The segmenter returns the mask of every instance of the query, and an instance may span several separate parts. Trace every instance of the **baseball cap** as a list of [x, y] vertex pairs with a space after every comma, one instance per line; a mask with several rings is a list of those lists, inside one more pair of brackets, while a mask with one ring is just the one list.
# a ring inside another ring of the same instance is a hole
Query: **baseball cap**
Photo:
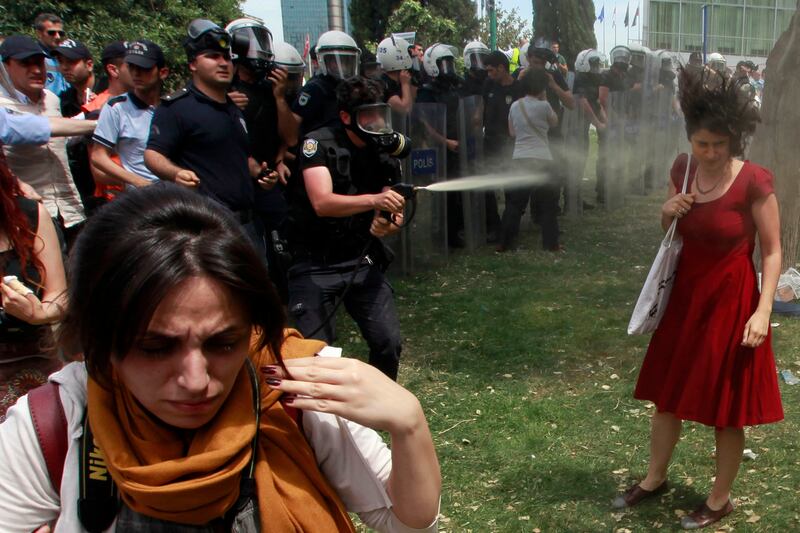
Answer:
[[66, 39], [59, 44], [53, 51], [54, 54], [59, 54], [69, 59], [75, 60], [78, 59], [92, 59], [92, 56], [88, 48], [82, 43], [78, 41], [70, 39]]
[[140, 40], [129, 42], [124, 62], [138, 66], [145, 69], [149, 69], [157, 65], [159, 68], [165, 66], [165, 57], [161, 48], [156, 44], [151, 41], [142, 39]]
[[102, 51], [101, 60], [104, 64], [113, 59], [124, 58], [127, 53], [128, 43], [124, 41], [117, 41], [106, 45]]
[[0, 46], [0, 55], [4, 59], [15, 59], [19, 60], [38, 55], [45, 56], [46, 54], [38, 43], [31, 38], [23, 35], [13, 35], [6, 38]]

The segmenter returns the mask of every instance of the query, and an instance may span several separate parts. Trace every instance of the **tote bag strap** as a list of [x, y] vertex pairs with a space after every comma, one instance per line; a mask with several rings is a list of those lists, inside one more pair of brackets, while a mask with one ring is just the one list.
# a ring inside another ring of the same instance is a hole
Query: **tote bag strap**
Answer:
[[529, 116], [525, 108], [524, 99], [519, 100], [519, 106], [523, 116], [525, 119], [528, 125], [539, 138], [544, 141], [548, 143], [548, 139], [541, 129], [536, 126], [532, 121]]
[[[668, 230], [664, 240], [664, 245], [668, 248], [671, 246], [676, 230], [678, 220], [676, 216], [673, 220]], [[687, 159], [685, 174], [682, 186], [681, 194], [685, 194], [688, 187], [688, 181], [691, 164], [692, 156], [689, 152]]]

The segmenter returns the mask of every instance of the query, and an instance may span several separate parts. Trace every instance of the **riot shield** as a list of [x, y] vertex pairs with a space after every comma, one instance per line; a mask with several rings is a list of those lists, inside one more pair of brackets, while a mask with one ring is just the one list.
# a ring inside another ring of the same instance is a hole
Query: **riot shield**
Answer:
[[[401, 233], [403, 273], [411, 273], [443, 265], [447, 258], [447, 208], [446, 195], [421, 193], [416, 196], [416, 205], [409, 205], [406, 210], [406, 217], [414, 216]], [[408, 122], [409, 134], [412, 144], [411, 154], [405, 161], [406, 172], [403, 179], [417, 186], [424, 186], [446, 179], [446, 108], [445, 104], [426, 103], [414, 105]]]
[[561, 160], [565, 162], [566, 181], [564, 185], [564, 212], [570, 216], [576, 216], [582, 213], [582, 200], [581, 189], [589, 150], [590, 122], [584, 107], [587, 99], [577, 93], [574, 97], [575, 101], [575, 109], [565, 109], [562, 118], [561, 130], [564, 138]]
[[615, 209], [624, 205], [624, 196], [628, 183], [628, 172], [630, 157], [630, 150], [626, 139], [630, 136], [628, 110], [630, 106], [630, 91], [616, 91], [609, 93], [607, 114], [608, 120], [606, 129], [599, 133], [598, 174], [598, 194], [607, 209]]
[[[474, 176], [484, 173], [483, 120], [483, 100], [481, 96], [474, 95], [460, 99], [458, 111], [459, 154], [460, 172], [461, 176]], [[482, 191], [478, 192], [461, 192], [464, 217], [464, 234], [465, 242], [467, 250], [474, 250], [486, 243], [486, 210], [487, 194], [494, 195], [494, 190], [488, 193]]]

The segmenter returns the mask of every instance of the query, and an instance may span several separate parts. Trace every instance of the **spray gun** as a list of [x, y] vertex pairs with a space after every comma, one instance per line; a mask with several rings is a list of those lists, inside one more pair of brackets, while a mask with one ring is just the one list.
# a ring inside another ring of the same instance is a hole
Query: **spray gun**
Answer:
[[[412, 207], [411, 215], [404, 221], [403, 226], [409, 224], [413, 218], [416, 210], [416, 193], [420, 190], [425, 190], [425, 186], [417, 186], [406, 183], [399, 183], [392, 186], [391, 190], [401, 195]], [[387, 211], [380, 211], [380, 217], [385, 219], [396, 225], [394, 218], [394, 214]]]

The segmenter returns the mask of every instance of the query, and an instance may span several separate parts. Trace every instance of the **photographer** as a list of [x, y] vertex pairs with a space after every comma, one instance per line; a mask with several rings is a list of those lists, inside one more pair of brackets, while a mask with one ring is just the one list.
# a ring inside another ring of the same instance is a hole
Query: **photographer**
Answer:
[[[343, 301], [347, 311], [358, 324], [369, 347], [369, 362], [394, 380], [397, 376], [401, 346], [400, 330], [391, 288], [382, 274], [389, 262], [380, 238], [398, 231], [405, 202], [403, 196], [389, 188], [397, 181], [399, 166], [388, 154], [398, 150], [383, 147], [407, 140], [391, 130], [391, 109], [384, 101], [380, 82], [358, 76], [341, 82], [337, 91], [340, 125], [311, 132], [303, 141], [300, 159], [304, 179], [291, 181], [289, 239], [295, 261], [289, 271], [289, 309], [297, 327], [304, 335], [331, 342], [335, 339], [334, 301]], [[387, 220], [388, 213], [393, 213], [394, 223]]]

